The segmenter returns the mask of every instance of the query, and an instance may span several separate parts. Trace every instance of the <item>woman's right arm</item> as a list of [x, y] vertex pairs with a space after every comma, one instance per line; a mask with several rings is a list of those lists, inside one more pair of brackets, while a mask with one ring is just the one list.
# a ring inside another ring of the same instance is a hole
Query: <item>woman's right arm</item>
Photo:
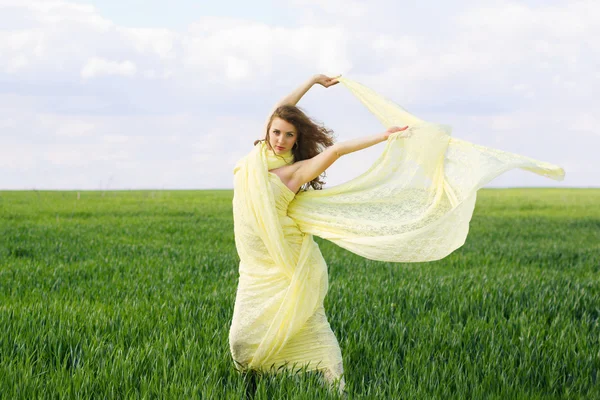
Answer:
[[343, 155], [348, 154], [366, 148], [370, 147], [376, 144], [387, 140], [388, 136], [395, 132], [406, 130], [408, 126], [402, 128], [392, 127], [384, 132], [359, 138], [337, 143], [327, 148], [322, 152], [310, 159], [300, 161], [294, 164], [297, 168], [292, 176], [291, 181], [299, 186], [311, 181], [319, 176], [338, 159]]
[[289, 94], [283, 98], [275, 105], [274, 110], [278, 107], [282, 105], [296, 105], [299, 101], [309, 90], [314, 84], [319, 84], [326, 88], [334, 85], [340, 82], [336, 79], [340, 76], [333, 77], [329, 77], [323, 74], [316, 74], [311, 77], [297, 88]]

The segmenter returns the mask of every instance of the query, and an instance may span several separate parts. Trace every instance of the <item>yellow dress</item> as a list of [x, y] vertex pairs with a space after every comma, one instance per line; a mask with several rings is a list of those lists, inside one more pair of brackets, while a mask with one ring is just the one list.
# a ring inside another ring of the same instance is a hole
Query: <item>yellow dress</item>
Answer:
[[[295, 195], [280, 179], [276, 174], [268, 172], [268, 180], [275, 204], [277, 217], [294, 264], [298, 267], [297, 274], [290, 278], [270, 260], [262, 258], [269, 252], [263, 247], [254, 248], [258, 257], [263, 259], [262, 263], [240, 263], [238, 289], [230, 333], [231, 353], [238, 369], [252, 368], [261, 370], [276, 369], [284, 366], [289, 369], [297, 370], [303, 367], [308, 371], [321, 370], [328, 381], [340, 380], [340, 389], [343, 389], [343, 365], [340, 347], [327, 319], [323, 305], [328, 288], [327, 265], [312, 235], [301, 232], [295, 222], [287, 214], [288, 207]], [[303, 317], [308, 318], [302, 323], [291, 321]], [[273, 335], [265, 334], [271, 328]], [[304, 262], [297, 262], [304, 256]], [[240, 247], [247, 248], [241, 243]], [[295, 283], [290, 285], [293, 278]]]
[[236, 248], [240, 259], [238, 287], [229, 336], [230, 348], [235, 368], [267, 370], [272, 367], [320, 369], [330, 382], [339, 378], [340, 388], [344, 386], [342, 357], [339, 346], [325, 315], [322, 304], [328, 289], [327, 265], [312, 235], [326, 239], [354, 253], [373, 260], [397, 262], [421, 262], [441, 259], [464, 244], [475, 205], [477, 190], [502, 173], [516, 167], [556, 180], [564, 179], [565, 172], [559, 166], [520, 155], [474, 144], [450, 136], [451, 127], [422, 120], [368, 88], [346, 78], [339, 78], [340, 82], [354, 94], [386, 127], [410, 125], [410, 129], [390, 135], [380, 157], [361, 175], [343, 184], [321, 190], [309, 190], [294, 195], [271, 170], [294, 161], [291, 153], [277, 158], [264, 142], [259, 142], [248, 155], [239, 160], [234, 169], [233, 217]]

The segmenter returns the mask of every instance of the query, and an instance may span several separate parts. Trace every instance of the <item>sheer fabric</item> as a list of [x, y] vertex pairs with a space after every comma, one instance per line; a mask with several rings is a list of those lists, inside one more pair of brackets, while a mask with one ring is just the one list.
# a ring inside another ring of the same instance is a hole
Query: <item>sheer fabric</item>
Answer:
[[361, 175], [341, 185], [321, 190], [310, 190], [295, 194], [270, 170], [294, 161], [291, 151], [279, 158], [261, 141], [235, 166], [233, 207], [235, 242], [239, 257], [239, 280], [229, 338], [232, 356], [237, 370], [308, 366], [308, 370], [321, 369], [329, 381], [339, 380], [343, 389], [343, 366], [340, 348], [327, 320], [323, 307], [328, 285], [327, 266], [313, 235], [329, 240], [352, 252], [373, 260], [400, 262], [422, 262], [443, 258], [464, 244], [475, 204], [477, 190], [502, 173], [513, 168], [520, 168], [557, 180], [564, 179], [564, 169], [552, 164], [450, 137], [450, 126], [423, 121], [364, 86], [345, 78], [339, 78], [340, 82], [354, 94], [382, 123], [384, 127], [409, 125], [410, 129], [390, 135], [380, 156], [370, 168]]
[[392, 134], [388, 139], [381, 155], [364, 174], [341, 185], [317, 191], [308, 191], [298, 194], [289, 207], [288, 214], [298, 225], [301, 231], [327, 239], [352, 252], [373, 260], [399, 262], [421, 262], [441, 259], [464, 244], [475, 204], [477, 190], [502, 173], [513, 168], [519, 168], [560, 181], [564, 179], [565, 172], [559, 166], [520, 155], [478, 145], [451, 137], [451, 126], [423, 121], [370, 89], [356, 82], [340, 77], [340, 81], [381, 121], [385, 128], [408, 125], [409, 129]]

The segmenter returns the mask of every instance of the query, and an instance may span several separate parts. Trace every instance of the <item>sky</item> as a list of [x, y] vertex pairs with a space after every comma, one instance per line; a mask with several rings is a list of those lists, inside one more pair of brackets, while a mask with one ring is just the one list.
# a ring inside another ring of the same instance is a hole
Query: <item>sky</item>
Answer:
[[[234, 163], [251, 150], [254, 140], [264, 137], [264, 123], [275, 103], [316, 74], [341, 75], [370, 87], [422, 119], [451, 126], [453, 137], [559, 165], [567, 173], [561, 182], [518, 169], [507, 171], [485, 187], [600, 187], [600, 40], [600, 1], [439, 1], [351, 0], [209, 1], [107, 0], [0, 0], [0, 190], [232, 189]], [[314, 85], [298, 104], [312, 118], [332, 129], [338, 142], [386, 130], [341, 84], [326, 88]], [[341, 184], [363, 173], [382, 154], [384, 143], [344, 156], [327, 170], [326, 187]]]

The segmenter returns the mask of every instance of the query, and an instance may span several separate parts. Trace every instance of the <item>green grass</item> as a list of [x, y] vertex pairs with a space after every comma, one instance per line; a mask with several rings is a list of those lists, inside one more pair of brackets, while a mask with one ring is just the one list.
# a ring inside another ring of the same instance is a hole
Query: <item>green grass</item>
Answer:
[[[55, 398], [222, 398], [241, 399], [246, 381], [234, 371], [228, 345], [228, 334], [237, 285], [238, 259], [234, 243], [230, 190], [218, 191], [142, 191], [84, 192], [73, 192], [0, 192], [0, 397], [10, 399]], [[429, 263], [388, 263], [369, 261], [317, 238], [329, 268], [330, 288], [324, 304], [331, 325], [341, 345], [349, 398], [475, 398], [510, 399], [600, 398], [600, 189], [481, 189], [465, 245], [444, 259]], [[256, 398], [332, 398], [313, 373], [299, 376], [264, 376], [256, 378]]]

